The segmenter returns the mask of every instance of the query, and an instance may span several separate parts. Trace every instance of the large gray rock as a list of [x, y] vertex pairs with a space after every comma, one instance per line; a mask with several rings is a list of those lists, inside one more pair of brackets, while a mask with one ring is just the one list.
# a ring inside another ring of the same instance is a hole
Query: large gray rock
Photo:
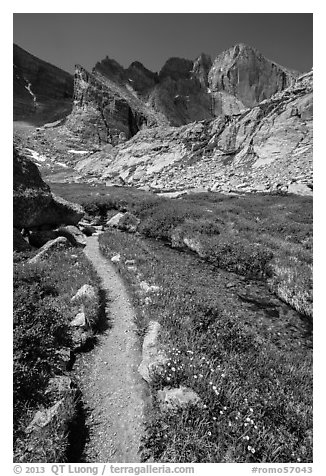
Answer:
[[308, 196], [312, 196], [313, 194], [312, 188], [303, 183], [293, 183], [289, 185], [288, 184], [287, 192], [299, 195]]
[[68, 240], [64, 237], [58, 237], [58, 238], [48, 241], [44, 246], [40, 248], [39, 252], [32, 258], [29, 261], [29, 263], [34, 264], [46, 259], [54, 250], [61, 250], [70, 247], [70, 244]]
[[80, 247], [85, 247], [86, 245], [86, 240], [85, 236], [77, 227], [72, 225], [69, 225], [64, 227], [60, 227], [57, 231], [58, 235], [66, 237], [73, 246]]
[[63, 224], [77, 224], [84, 214], [83, 208], [78, 205], [73, 204], [59, 197], [55, 197], [51, 192], [50, 188], [41, 178], [38, 168], [32, 161], [21, 154], [14, 148], [13, 159], [13, 219], [15, 228], [27, 228], [38, 227], [46, 224], [54, 227]]
[[125, 214], [120, 212], [116, 214], [111, 218], [107, 221], [107, 226], [114, 227], [114, 228], [118, 227], [119, 224], [121, 219], [122, 219], [124, 215]]
[[107, 222], [107, 226], [113, 227], [116, 228], [132, 233], [136, 232], [138, 226], [140, 222], [140, 221], [136, 216], [129, 212], [123, 213], [120, 212], [115, 215], [109, 220]]
[[158, 321], [149, 321], [147, 332], [144, 338], [142, 350], [142, 361], [138, 368], [138, 370], [143, 379], [149, 383], [151, 382], [154, 375], [162, 371], [167, 361], [167, 358], [164, 353], [162, 349], [159, 348], [158, 338], [161, 327]]
[[71, 299], [71, 302], [85, 301], [89, 300], [91, 301], [95, 299], [96, 299], [96, 292], [95, 288], [91, 285], [87, 284], [84, 284]]
[[72, 381], [69, 376], [63, 375], [59, 375], [61, 376], [57, 376], [50, 378], [45, 394], [49, 394], [52, 396], [62, 397], [64, 395], [70, 392], [73, 387], [72, 382]]
[[193, 390], [183, 386], [181, 386], [177, 388], [170, 388], [166, 387], [161, 390], [157, 391], [157, 398], [159, 402], [161, 409], [163, 410], [178, 409], [176, 408], [184, 407], [190, 404], [195, 405], [201, 405], [201, 400], [198, 394]]
[[53, 420], [59, 416], [61, 408], [62, 408], [64, 403], [64, 399], [60, 399], [62, 400], [57, 401], [54, 405], [49, 408], [42, 411], [37, 411], [33, 419], [26, 429], [26, 433], [29, 433], [33, 431], [37, 431], [49, 425]]

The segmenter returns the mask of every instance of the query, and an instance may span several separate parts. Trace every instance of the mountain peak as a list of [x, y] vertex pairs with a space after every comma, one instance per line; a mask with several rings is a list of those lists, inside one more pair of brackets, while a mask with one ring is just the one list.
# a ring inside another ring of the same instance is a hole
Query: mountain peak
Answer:
[[209, 88], [214, 92], [224, 91], [238, 98], [247, 107], [252, 107], [256, 105], [261, 101], [286, 88], [294, 82], [295, 75], [281, 66], [273, 62], [266, 58], [256, 49], [243, 43], [238, 43], [217, 56], [209, 73]]

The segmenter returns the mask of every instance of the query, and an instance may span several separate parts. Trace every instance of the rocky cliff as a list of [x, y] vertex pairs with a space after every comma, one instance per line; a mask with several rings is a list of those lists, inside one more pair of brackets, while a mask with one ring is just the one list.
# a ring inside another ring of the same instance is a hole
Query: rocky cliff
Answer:
[[105, 142], [116, 144], [128, 139], [145, 127], [164, 125], [180, 126], [191, 122], [214, 118], [224, 114], [231, 115], [240, 113], [290, 86], [295, 81], [295, 74], [265, 58], [256, 50], [245, 45], [239, 44], [222, 53], [212, 62], [211, 58], [203, 53], [194, 61], [181, 58], [169, 58], [158, 74], [150, 71], [139, 62], [134, 62], [126, 70], [114, 60], [107, 57], [95, 65], [92, 73], [88, 73], [82, 67], [77, 67], [75, 77], [74, 108], [68, 123], [68, 127], [88, 138], [97, 136], [100, 143]]
[[26, 228], [45, 227], [52, 227], [64, 224], [77, 224], [84, 214], [83, 209], [78, 205], [74, 204], [55, 196], [51, 192], [50, 187], [43, 181], [36, 165], [30, 160], [20, 153], [14, 147], [13, 156], [13, 219], [14, 227], [18, 229]]
[[[109, 143], [116, 145], [129, 139], [144, 127], [149, 127], [167, 123], [164, 117], [154, 111], [137, 96], [131, 88], [128, 89], [126, 84], [120, 84], [120, 81], [124, 81], [124, 72], [117, 67], [116, 62], [106, 61], [105, 68], [101, 66], [90, 73], [80, 66], [76, 65], [75, 76], [73, 110], [66, 122], [67, 128], [76, 134], [81, 135], [84, 141], [100, 145], [104, 143]], [[103, 75], [104, 71], [109, 71], [113, 79], [109, 79]]]
[[13, 78], [14, 100], [13, 106], [14, 114], [14, 120], [24, 120], [38, 125], [43, 123], [57, 120], [63, 118], [71, 112], [72, 107], [73, 85], [73, 77], [68, 73], [32, 55], [16, 45], [14, 45], [13, 52]]
[[236, 115], [223, 115], [213, 120], [205, 120], [178, 127], [159, 127], [141, 131], [128, 142], [108, 151], [103, 150], [79, 163], [78, 168], [81, 172], [94, 164], [94, 169], [105, 180], [113, 182], [165, 190], [180, 190], [192, 188], [211, 190], [271, 191], [276, 190], [310, 194], [312, 187], [312, 72], [301, 76], [285, 90]]
[[253, 48], [244, 44], [238, 44], [233, 47], [221, 53], [214, 61], [208, 75], [208, 80], [209, 88], [212, 93], [219, 92], [225, 92], [235, 97], [241, 101], [245, 107], [253, 107], [263, 100], [270, 98], [274, 94], [287, 88], [294, 83], [297, 73], [291, 72], [285, 68], [265, 58], [260, 52]]

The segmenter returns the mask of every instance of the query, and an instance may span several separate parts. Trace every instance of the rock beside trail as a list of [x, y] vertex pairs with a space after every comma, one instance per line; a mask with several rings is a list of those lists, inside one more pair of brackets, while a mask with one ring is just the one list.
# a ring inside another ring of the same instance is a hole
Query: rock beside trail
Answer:
[[78, 247], [85, 247], [86, 245], [86, 240], [85, 236], [77, 227], [72, 225], [67, 225], [69, 226], [60, 227], [57, 232], [59, 236], [63, 236], [67, 238], [72, 245]]
[[86, 327], [86, 318], [85, 311], [83, 310], [81, 310], [70, 323], [70, 326], [75, 327]]
[[50, 394], [53, 396], [61, 397], [65, 394], [69, 392], [73, 388], [72, 381], [69, 376], [63, 375], [59, 375], [61, 376], [57, 376], [50, 378], [45, 394]]
[[96, 299], [96, 292], [95, 288], [91, 285], [87, 284], [84, 284], [71, 299], [71, 302], [75, 302], [79, 300], [88, 300], [92, 301], [92, 300]]
[[142, 350], [142, 361], [138, 368], [138, 370], [143, 379], [149, 383], [151, 382], [154, 374], [158, 373], [162, 370], [164, 366], [167, 361], [167, 359], [162, 350], [160, 350], [158, 341], [160, 332], [161, 326], [158, 321], [149, 321], [147, 332], [144, 338]]
[[118, 255], [114, 255], [111, 259], [111, 262], [115, 263], [119, 263], [121, 259], [121, 255], [120, 254], [116, 254]]
[[118, 227], [120, 220], [123, 218], [124, 214], [124, 213], [119, 212], [107, 221], [107, 226], [114, 227]]
[[36, 430], [36, 431], [47, 426], [56, 418], [58, 418], [61, 409], [64, 403], [64, 399], [60, 399], [62, 400], [57, 401], [54, 405], [49, 408], [42, 411], [37, 411], [33, 419], [26, 429], [26, 432], [29, 433]]
[[70, 225], [74, 225], [78, 223], [84, 214], [84, 210], [79, 205], [71, 203], [59, 197], [54, 196], [51, 192], [50, 187], [43, 181], [36, 165], [29, 159], [20, 153], [14, 147], [13, 156], [13, 212], [14, 226], [20, 229], [37, 227], [45, 225], [49, 225], [53, 227], [65, 224]]
[[165, 387], [157, 392], [157, 399], [159, 403], [162, 410], [168, 410], [175, 409], [186, 406], [190, 404], [197, 405], [201, 404], [201, 399], [197, 393], [193, 390], [183, 386], [176, 388], [171, 388]]
[[39, 262], [45, 259], [55, 250], [59, 250], [70, 247], [70, 244], [67, 238], [61, 236], [53, 240], [48, 241], [45, 245], [41, 247], [39, 251], [34, 257], [29, 260], [29, 263], [34, 264]]
[[123, 213], [120, 212], [115, 215], [107, 222], [107, 226], [113, 227], [125, 231], [132, 233], [136, 232], [137, 228], [140, 223], [140, 221], [136, 216], [129, 212]]

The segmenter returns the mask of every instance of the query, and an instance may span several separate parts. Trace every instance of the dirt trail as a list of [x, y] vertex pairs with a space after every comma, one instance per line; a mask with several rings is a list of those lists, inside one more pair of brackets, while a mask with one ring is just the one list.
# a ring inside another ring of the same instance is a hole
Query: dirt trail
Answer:
[[108, 298], [106, 312], [112, 327], [99, 336], [99, 342], [91, 352], [81, 356], [78, 363], [80, 382], [84, 405], [88, 414], [86, 418], [86, 426], [89, 430], [89, 438], [85, 445], [83, 458], [84, 462], [140, 462], [139, 450], [140, 442], [143, 431], [144, 402], [146, 397], [146, 387], [137, 370], [141, 357], [134, 319], [134, 311], [121, 278], [111, 263], [100, 254], [97, 236], [88, 237], [85, 253], [96, 269], [102, 281], [102, 288], [107, 292]]

